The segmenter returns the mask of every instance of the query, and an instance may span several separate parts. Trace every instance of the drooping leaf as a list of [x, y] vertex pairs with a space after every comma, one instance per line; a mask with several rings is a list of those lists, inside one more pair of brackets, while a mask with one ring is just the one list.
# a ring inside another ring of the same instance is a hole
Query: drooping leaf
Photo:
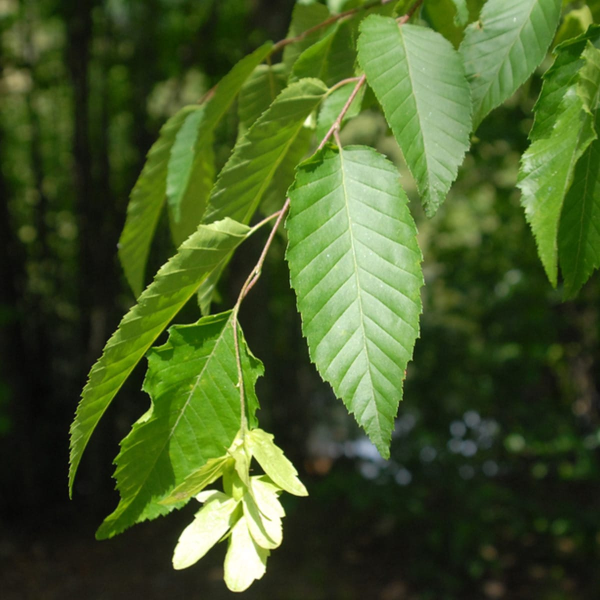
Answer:
[[[564, 279], [565, 295], [568, 299], [574, 297], [593, 272], [600, 267], [600, 142], [597, 138], [590, 145], [577, 164], [571, 186], [565, 198], [558, 235], [558, 247], [560, 264]], [[600, 130], [600, 119], [596, 111], [596, 131]]]
[[290, 191], [291, 207], [286, 225], [289, 237], [287, 258], [311, 358], [322, 376], [354, 415], [384, 457], [389, 456], [389, 444], [402, 391], [405, 370], [418, 335], [421, 308], [420, 291], [423, 281], [420, 263], [421, 253], [416, 240], [416, 228], [407, 206], [407, 200], [398, 180], [398, 172], [392, 164], [372, 149], [364, 147], [350, 147], [342, 150], [327, 148], [301, 166], [294, 185]]
[[394, 19], [375, 16], [363, 20], [358, 45], [359, 59], [369, 83], [382, 106], [387, 120], [401, 148], [408, 166], [414, 176], [428, 215], [433, 215], [444, 199], [457, 174], [458, 169], [469, 146], [469, 135], [471, 128], [471, 102], [460, 56], [443, 36], [426, 28], [410, 25], [399, 26]]
[[559, 21], [561, 9], [561, 0], [488, 0], [483, 7], [478, 21], [468, 26], [460, 50], [471, 89], [473, 104], [473, 123], [475, 130], [486, 115], [513, 94], [528, 78], [543, 59], [555, 33]]
[[[323, 22], [331, 16], [326, 6], [318, 3], [306, 4], [301, 4], [297, 3], [294, 7], [290, 25], [286, 38], [288, 39], [295, 38]], [[319, 40], [325, 32], [326, 28], [320, 28], [305, 36], [301, 39], [284, 47], [282, 61], [286, 73], [290, 73], [295, 62], [302, 52]]]
[[558, 238], [559, 223], [564, 199], [571, 185], [576, 164], [590, 144], [597, 136], [594, 126], [594, 116], [600, 92], [600, 51], [589, 43], [582, 56], [587, 63], [580, 70], [576, 83], [568, 88], [557, 110], [555, 123], [549, 136], [534, 140], [523, 156], [518, 185], [522, 192], [521, 202], [537, 243], [539, 255], [552, 286], [557, 284]]
[[196, 233], [182, 244], [177, 253], [158, 272], [153, 283], [139, 297], [138, 302], [123, 318], [117, 330], [108, 341], [101, 357], [91, 369], [88, 382], [84, 389], [71, 430], [71, 440], [69, 486], [71, 491], [76, 471], [87, 443], [98, 422], [116, 394], [133, 369], [155, 340], [208, 276], [251, 232], [250, 228], [228, 219], [208, 225], [200, 225]]
[[169, 221], [173, 242], [177, 247], [195, 231], [206, 208], [206, 202], [213, 185], [215, 175], [213, 146], [211, 133], [204, 135], [204, 142], [195, 152], [198, 136], [202, 135], [199, 128], [203, 124], [204, 106], [188, 115], [178, 132], [172, 148], [168, 165], [166, 191], [169, 214]]
[[530, 140], [534, 141], [541, 138], [550, 136], [558, 115], [560, 106], [568, 88], [577, 82], [581, 68], [585, 65], [585, 60], [582, 56], [588, 41], [597, 46], [600, 41], [600, 25], [594, 25], [585, 33], [573, 39], [566, 41], [555, 48], [554, 52], [556, 56], [553, 64], [542, 77], [544, 81], [540, 95], [534, 108], [534, 124], [529, 135]]
[[[116, 460], [117, 467], [115, 475], [121, 499], [115, 511], [105, 519], [96, 536], [100, 539], [112, 537], [137, 522], [155, 518], [172, 510], [161, 501], [210, 459], [221, 457], [232, 444], [241, 426], [240, 399], [234, 337], [234, 317], [230, 312], [203, 318], [197, 324], [172, 327], [167, 343], [150, 351], [148, 355], [149, 367], [143, 388], [152, 398], [152, 409], [132, 427], [132, 431], [121, 443], [121, 451]], [[262, 363], [244, 352], [245, 345], [241, 344], [240, 352], [246, 397], [250, 398], [255, 395], [254, 384], [263, 371]]]
[[234, 514], [239, 502], [223, 494], [219, 494], [208, 501], [198, 512], [194, 520], [182, 533], [179, 539], [173, 555], [173, 569], [180, 570], [190, 567], [203, 557], [213, 546], [217, 544], [226, 532], [232, 527]]
[[240, 122], [240, 136], [244, 134], [270, 105], [284, 88], [286, 84], [287, 77], [280, 62], [275, 65], [259, 65], [245, 83], [240, 92], [238, 104], [238, 114]]
[[296, 81], [303, 78], [314, 77], [324, 82], [328, 87], [343, 79], [354, 76], [354, 67], [356, 59], [356, 53], [353, 36], [353, 22], [338, 23], [329, 31], [325, 34], [323, 38], [308, 48], [299, 56], [294, 65], [290, 77], [290, 81]]
[[233, 527], [229, 541], [229, 545], [224, 564], [224, 579], [228, 589], [234, 592], [243, 592], [256, 580], [262, 578], [266, 571], [266, 562], [270, 552], [266, 549], [260, 547], [251, 537], [245, 517], [241, 517]]
[[128, 282], [137, 298], [144, 287], [144, 273], [150, 247], [166, 197], [166, 189], [167, 169], [170, 158], [170, 153], [178, 131], [187, 118], [200, 111], [200, 107], [193, 106], [183, 108], [166, 122], [162, 128], [158, 139], [149, 151], [145, 165], [131, 193], [125, 225], [119, 240], [119, 258]]
[[227, 453], [226, 455], [208, 459], [205, 464], [188, 475], [167, 497], [160, 501], [160, 504], [169, 505], [179, 503], [199, 494], [205, 487], [213, 483], [222, 476], [226, 469], [233, 467], [233, 460]]
[[245, 439], [245, 443], [250, 453], [258, 462], [272, 481], [284, 490], [294, 495], [300, 496], [304, 496], [308, 495], [306, 489], [298, 478], [298, 473], [292, 464], [285, 456], [282, 450], [273, 442], [274, 436], [260, 429], [254, 429], [246, 433]]
[[[305, 120], [319, 104], [327, 90], [323, 83], [314, 79], [305, 79], [292, 84], [285, 89], [255, 123], [243, 138], [239, 139], [228, 162], [223, 169], [212, 192], [207, 210], [204, 216], [204, 221], [209, 223], [222, 218], [227, 215], [242, 223], [249, 223], [275, 176], [279, 167], [285, 160], [298, 138], [302, 133]], [[204, 315], [209, 308], [214, 291], [224, 265], [220, 265], [200, 289], [199, 302]]]
[[[131, 195], [131, 199], [127, 211], [127, 218], [119, 243], [119, 257], [129, 283], [137, 298], [144, 286], [144, 275], [150, 246], [165, 199], [167, 191], [167, 169], [175, 137], [184, 120], [194, 111], [201, 111], [202, 117], [197, 125], [197, 134], [194, 152], [194, 162], [189, 170], [186, 170], [189, 183], [195, 186], [205, 178], [205, 174], [210, 171], [210, 166], [205, 163], [211, 156], [211, 151], [206, 148], [212, 144], [213, 131], [236, 97], [241, 87], [257, 65], [261, 63], [272, 49], [272, 43], [268, 42], [237, 63], [229, 73], [221, 80], [212, 96], [203, 107], [189, 107], [181, 111], [165, 125], [158, 140], [151, 149], [145, 166]], [[177, 194], [173, 195], [181, 201], [186, 197], [186, 192], [177, 184]], [[205, 206], [206, 197], [196, 201]], [[198, 188], [201, 192], [206, 192], [205, 185]], [[184, 235], [178, 232], [178, 238]], [[173, 200], [172, 205], [178, 204]]]

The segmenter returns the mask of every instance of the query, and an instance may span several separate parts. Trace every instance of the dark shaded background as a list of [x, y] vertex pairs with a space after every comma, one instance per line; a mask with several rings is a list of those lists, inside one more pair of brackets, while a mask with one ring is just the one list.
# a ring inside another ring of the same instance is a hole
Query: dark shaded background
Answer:
[[[424, 220], [416, 199], [411, 206], [419, 223], [426, 278], [422, 332], [409, 373], [389, 462], [381, 461], [309, 364], [282, 258], [284, 239], [277, 240], [263, 278], [244, 306], [242, 319], [252, 351], [265, 362], [267, 375], [259, 385], [263, 423], [301, 470], [310, 492], [309, 499], [288, 499], [284, 545], [270, 557], [267, 575], [246, 594], [246, 598], [423, 600], [454, 599], [592, 600], [600, 597], [600, 485], [599, 323], [600, 279], [595, 277], [574, 302], [565, 303], [546, 281], [514, 187], [519, 155], [525, 149], [532, 105], [540, 84], [538, 77], [486, 120], [446, 205], [432, 221]], [[0, 0], [0, 596], [5, 599], [231, 598], [222, 581], [223, 547], [186, 572], [172, 572], [170, 558], [176, 539], [195, 509], [137, 526], [111, 541], [96, 542], [93, 532], [118, 501], [111, 475], [119, 441], [149, 404], [141, 390], [142, 366], [125, 386], [96, 431], [80, 467], [73, 502], [67, 499], [68, 430], [87, 372], [132, 300], [115, 257], [129, 193], [161, 124], [183, 104], [195, 101], [242, 57], [266, 39], [284, 38], [293, 0]], [[380, 117], [371, 111], [348, 126], [343, 138], [352, 143], [371, 143], [399, 162], [399, 152]], [[236, 258], [222, 292], [226, 307], [260, 253], [261, 240], [255, 240]], [[217, 157], [223, 164], [234, 138], [236, 124], [233, 112], [217, 133]], [[149, 272], [173, 250], [163, 223]], [[198, 315], [190, 305], [178, 322], [192, 322]], [[401, 164], [407, 189], [414, 195], [410, 178]]]

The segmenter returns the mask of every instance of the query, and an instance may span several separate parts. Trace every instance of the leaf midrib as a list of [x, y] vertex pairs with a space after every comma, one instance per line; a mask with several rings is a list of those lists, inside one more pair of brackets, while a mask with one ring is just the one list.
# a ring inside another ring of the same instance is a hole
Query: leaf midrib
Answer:
[[359, 273], [359, 267], [357, 259], [354, 237], [353, 226], [353, 221], [351, 217], [349, 204], [348, 200], [350, 196], [348, 192], [344, 165], [343, 148], [339, 150], [340, 163], [340, 169], [342, 177], [342, 187], [344, 194], [344, 204], [348, 223], [351, 251], [354, 267], [360, 316], [360, 325], [362, 336], [362, 343], [367, 359], [367, 371], [370, 383], [371, 394], [368, 403], [371, 404], [375, 403], [374, 417], [377, 423], [378, 432], [378, 438], [381, 438], [381, 432], [382, 430], [379, 413], [375, 399], [375, 391], [371, 369], [371, 360], [370, 360], [364, 321], [364, 312], [362, 298], [362, 290]]

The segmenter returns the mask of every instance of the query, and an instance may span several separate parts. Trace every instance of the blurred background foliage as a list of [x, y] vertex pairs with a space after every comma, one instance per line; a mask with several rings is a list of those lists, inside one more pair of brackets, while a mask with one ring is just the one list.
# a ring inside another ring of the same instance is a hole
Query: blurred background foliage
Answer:
[[[546, 280], [520, 207], [515, 183], [519, 157], [525, 147], [542, 67], [530, 83], [483, 123], [448, 200], [434, 219], [425, 220], [397, 147], [379, 114], [369, 109], [343, 131], [344, 142], [373, 144], [398, 163], [419, 226], [426, 281], [421, 336], [408, 375], [389, 462], [382, 461], [310, 366], [283, 258], [285, 239], [277, 239], [260, 284], [246, 302], [241, 316], [252, 351], [266, 363], [267, 375], [259, 384], [261, 420], [299, 467], [311, 493], [308, 500], [288, 499], [284, 546], [271, 557], [267, 575], [246, 594], [246, 598], [426, 600], [490, 599], [591, 600], [600, 597], [600, 454], [599, 339], [600, 280], [596, 275], [575, 301], [564, 303]], [[169, 554], [191, 511], [139, 526], [110, 542], [95, 542], [92, 532], [118, 501], [111, 476], [118, 443], [149, 403], [140, 389], [143, 367], [122, 391], [94, 437], [81, 466], [73, 503], [66, 500], [68, 429], [88, 370], [132, 300], [115, 257], [129, 193], [161, 124], [182, 105], [197, 101], [236, 61], [266, 39], [284, 38], [294, 0], [0, 0], [0, 581], [4, 598], [230, 598], [221, 580], [219, 550], [186, 573], [172, 573]], [[223, 307], [236, 295], [264, 240], [258, 238], [235, 259], [222, 289]], [[559, 36], [569, 36], [600, 10], [596, 2], [576, 3]], [[217, 133], [217, 155], [223, 164], [236, 135], [234, 112]], [[152, 261], [156, 268], [173, 249], [163, 225]], [[192, 305], [179, 321], [197, 319]]]

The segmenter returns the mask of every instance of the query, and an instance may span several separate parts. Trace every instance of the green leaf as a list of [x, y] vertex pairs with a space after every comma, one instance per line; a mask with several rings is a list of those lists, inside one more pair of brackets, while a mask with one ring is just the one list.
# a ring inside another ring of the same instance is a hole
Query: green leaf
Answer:
[[341, 150], [327, 148], [299, 168], [295, 184], [290, 191], [291, 207], [286, 225], [289, 237], [287, 258], [311, 358], [323, 378], [329, 382], [384, 457], [389, 457], [389, 444], [402, 391], [405, 370], [418, 335], [421, 308], [420, 289], [423, 283], [421, 268], [421, 253], [416, 240], [416, 228], [407, 206], [407, 200], [398, 180], [398, 172], [392, 164], [372, 149], [363, 147], [351, 147]]
[[[234, 325], [233, 312], [203, 318], [197, 324], [171, 327], [167, 343], [150, 351], [148, 355], [149, 367], [143, 388], [152, 398], [152, 409], [132, 427], [132, 432], [121, 442], [121, 451], [116, 460], [117, 467], [115, 475], [121, 499], [115, 511], [107, 517], [97, 533], [99, 539], [112, 537], [135, 523], [154, 518], [169, 511], [161, 501], [209, 459], [221, 457], [232, 444], [241, 426], [237, 365], [235, 356]], [[245, 345], [240, 343], [245, 393], [252, 398], [256, 380], [263, 372], [262, 364], [244, 352]]]
[[[326, 6], [318, 3], [308, 4], [295, 4], [289, 29], [285, 39], [295, 38], [329, 18], [330, 14]], [[291, 72], [293, 65], [304, 50], [311, 46], [319, 40], [325, 32], [325, 28], [320, 28], [299, 40], [284, 47], [282, 61], [286, 73]]]
[[177, 133], [187, 118], [199, 112], [200, 107], [185, 107], [168, 120], [162, 128], [158, 139], [149, 151], [145, 165], [131, 193], [130, 201], [127, 208], [127, 217], [119, 242], [119, 258], [124, 270], [126, 278], [136, 297], [140, 294], [144, 286], [144, 273], [150, 247], [165, 200], [166, 192], [167, 169], [171, 152]]
[[167, 505], [179, 503], [199, 494], [205, 487], [213, 483], [222, 476], [226, 469], [233, 467], [233, 460], [229, 455], [225, 455], [214, 458], [208, 459], [205, 464], [188, 475], [181, 484], [174, 488], [170, 494], [160, 502], [160, 504]]
[[489, 112], [510, 97], [528, 78], [543, 59], [556, 31], [561, 11], [561, 0], [488, 0], [482, 9], [479, 20], [467, 28], [460, 50], [470, 84], [473, 103], [473, 123], [475, 129]]
[[180, 570], [190, 567], [203, 557], [213, 546], [217, 544], [233, 524], [235, 511], [239, 502], [223, 494], [218, 494], [207, 502], [197, 513], [194, 520], [182, 533], [179, 539], [173, 555], [173, 569]]
[[523, 156], [518, 186], [522, 192], [521, 202], [537, 243], [539, 255], [552, 286], [557, 285], [557, 266], [558, 256], [557, 241], [560, 218], [564, 199], [571, 185], [576, 164], [590, 144], [597, 136], [594, 126], [594, 116], [600, 92], [600, 52], [589, 43], [582, 55], [587, 64], [580, 69], [577, 83], [568, 88], [558, 108], [554, 126], [549, 136], [534, 140]]
[[[194, 123], [198, 131], [194, 153], [194, 162], [190, 170], [186, 170], [189, 187], [194, 187], [204, 180], [211, 168], [207, 161], [211, 156], [211, 151], [213, 131], [234, 100], [243, 84], [254, 70], [272, 50], [272, 43], [268, 42], [237, 63], [233, 68], [220, 82], [210, 100], [202, 107], [186, 107], [167, 122], [161, 131], [159, 139], [150, 150], [146, 164], [132, 192], [127, 212], [127, 219], [119, 243], [119, 257], [129, 283], [137, 298], [144, 286], [144, 274], [150, 246], [167, 192], [167, 168], [171, 159], [171, 151], [178, 131], [191, 112], [199, 112], [202, 116], [199, 123]], [[189, 199], [184, 190], [176, 186], [179, 191], [173, 195], [171, 203], [175, 206], [186, 199], [183, 211], [187, 212]], [[176, 234], [179, 240], [184, 234], [175, 226]], [[197, 188], [203, 193], [207, 191], [204, 184]], [[206, 197], [196, 200], [204, 206]], [[198, 222], [192, 227], [190, 232], [194, 230]]]
[[[558, 247], [560, 264], [564, 279], [565, 296], [572, 299], [594, 271], [600, 267], [600, 142], [597, 138], [591, 144], [578, 162], [575, 171], [572, 185], [565, 198], [558, 234]], [[596, 132], [600, 127], [600, 118], [596, 111]]]
[[[243, 223], [249, 223], [280, 167], [294, 146], [297, 139], [302, 136], [304, 122], [318, 105], [327, 90], [323, 83], [314, 79], [305, 79], [292, 84], [285, 89], [255, 123], [243, 138], [239, 139], [230, 158], [222, 171], [212, 192], [208, 207], [203, 220], [209, 223], [227, 216]], [[227, 259], [207, 280], [200, 290], [199, 302], [204, 315], [208, 310], [217, 284]]]
[[274, 65], [259, 65], [241, 89], [238, 104], [238, 114], [240, 122], [240, 135], [244, 135], [248, 128], [251, 127], [260, 116], [270, 105], [284, 88], [286, 85], [286, 76], [281, 64]]
[[234, 592], [242, 592], [249, 588], [254, 581], [260, 579], [266, 573], [266, 562], [269, 555], [269, 550], [261, 548], [251, 537], [245, 517], [241, 517], [233, 527], [229, 541], [229, 545], [224, 564], [224, 579], [228, 589]]
[[84, 389], [71, 430], [71, 440], [69, 486], [71, 491], [76, 471], [87, 443], [98, 422], [116, 394], [133, 369], [155, 340], [208, 276], [251, 232], [250, 228], [228, 219], [209, 225], [201, 225], [196, 232], [182, 244], [177, 253], [158, 272], [153, 283], [139, 297], [138, 302], [123, 318], [117, 330], [108, 341], [101, 357], [91, 369], [88, 382]]
[[274, 436], [260, 429], [254, 429], [246, 433], [245, 440], [246, 447], [250, 453], [257, 461], [272, 481], [284, 490], [294, 495], [301, 496], [305, 496], [309, 494], [298, 478], [297, 472], [293, 465], [285, 456], [282, 450], [273, 442]]
[[585, 65], [585, 60], [582, 55], [589, 41], [596, 45], [600, 42], [600, 26], [594, 25], [585, 33], [573, 39], [566, 41], [555, 48], [554, 52], [556, 56], [553, 65], [544, 73], [542, 90], [534, 108], [535, 119], [529, 138], [533, 141], [540, 138], [550, 136], [556, 120], [560, 105], [569, 87], [577, 82], [581, 68]]
[[315, 79], [305, 79], [292, 84], [283, 90], [266, 112], [259, 118], [242, 139], [238, 141], [229, 160], [221, 172], [212, 193], [204, 219], [207, 224], [228, 216], [242, 223], [248, 223], [253, 215], [276, 171], [302, 129], [304, 122], [320, 103], [327, 90], [323, 83]]
[[409, 25], [399, 27], [394, 19], [375, 16], [363, 20], [358, 45], [359, 59], [369, 83], [382, 106], [387, 120], [401, 148], [409, 168], [414, 176], [428, 215], [433, 215], [444, 199], [457, 174], [458, 169], [469, 146], [471, 100], [460, 57], [449, 42], [439, 34], [426, 28]]
[[[215, 174], [212, 134], [201, 134], [199, 127], [203, 124], [204, 108], [199, 106], [199, 110], [192, 111], [186, 118], [178, 132], [173, 146], [168, 164], [166, 191], [169, 213], [169, 220], [173, 241], [177, 247], [195, 231], [206, 208], [206, 202], [213, 185]], [[204, 137], [203, 144], [194, 151], [200, 134]]]
[[298, 58], [295, 63], [290, 76], [290, 81], [295, 81], [303, 78], [314, 77], [319, 79], [329, 86], [333, 85], [339, 81], [354, 76], [354, 67], [356, 59], [356, 53], [353, 36], [353, 22], [342, 23], [338, 22], [323, 38], [305, 50]]

